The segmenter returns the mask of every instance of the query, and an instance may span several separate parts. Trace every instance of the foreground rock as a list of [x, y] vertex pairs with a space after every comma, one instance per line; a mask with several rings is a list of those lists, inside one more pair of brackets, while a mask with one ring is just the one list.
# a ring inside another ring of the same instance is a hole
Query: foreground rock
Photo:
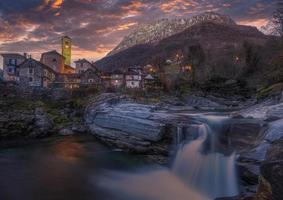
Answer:
[[118, 96], [111, 94], [105, 94], [95, 99], [88, 107], [87, 106], [85, 117], [86, 122], [92, 134], [102, 139], [108, 143], [114, 144], [119, 147], [133, 151], [142, 152], [149, 151], [151, 148], [153, 143], [160, 142], [163, 138], [166, 128], [165, 124], [160, 122], [154, 118], [154, 114], [158, 108], [152, 105], [146, 105], [135, 103], [132, 100], [125, 96]]
[[25, 138], [36, 138], [43, 137], [49, 134], [53, 127], [53, 122], [43, 110], [42, 108], [38, 108], [34, 110], [8, 110], [1, 112], [0, 113], [0, 139], [4, 139]]
[[265, 161], [262, 164], [260, 170], [261, 173], [260, 178], [260, 183], [258, 189], [258, 191], [256, 197], [257, 200], [282, 200], [283, 198], [283, 144], [283, 139], [280, 139], [273, 143], [271, 147], [267, 152]]

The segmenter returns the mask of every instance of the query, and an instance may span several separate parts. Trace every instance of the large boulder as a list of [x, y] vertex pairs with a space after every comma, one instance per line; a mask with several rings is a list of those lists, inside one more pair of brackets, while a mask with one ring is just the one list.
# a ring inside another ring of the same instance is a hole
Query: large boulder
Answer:
[[90, 102], [86, 109], [85, 117], [86, 123], [91, 133], [107, 142], [123, 148], [140, 152], [149, 151], [152, 143], [155, 143], [163, 139], [163, 137], [165, 130], [165, 124], [155, 119], [154, 118], [158, 106], [134, 103], [131, 99], [125, 96], [110, 94], [103, 94]]
[[260, 183], [258, 189], [258, 191], [256, 197], [257, 200], [282, 200], [283, 198], [283, 144], [283, 139], [280, 139], [273, 143], [267, 153], [265, 161], [261, 164], [260, 171], [261, 175], [260, 176]]

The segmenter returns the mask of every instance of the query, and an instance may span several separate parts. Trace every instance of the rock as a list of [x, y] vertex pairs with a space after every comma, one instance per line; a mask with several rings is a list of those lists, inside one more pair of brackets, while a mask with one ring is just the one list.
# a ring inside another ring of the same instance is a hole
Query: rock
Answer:
[[253, 119], [247, 119], [235, 118], [230, 121], [229, 129], [227, 133], [227, 137], [229, 138], [230, 142], [231, 145], [239, 152], [249, 149], [249, 150], [252, 149], [261, 143], [261, 142], [264, 137], [264, 132], [266, 128], [266, 124], [263, 120]]
[[242, 110], [238, 112], [233, 113], [236, 114], [238, 114], [243, 116], [244, 117], [250, 117], [264, 119], [268, 121], [270, 121], [283, 118], [283, 103], [279, 103], [273, 99], [267, 99], [267, 100], [263, 102], [249, 107]]
[[135, 103], [130, 99], [128, 97], [110, 94], [104, 94], [94, 100], [87, 107], [85, 117], [87, 125], [91, 133], [100, 138], [105, 142], [114, 144], [119, 147], [140, 152], [150, 150], [149, 146], [153, 143], [160, 141], [163, 137], [165, 130], [165, 125], [157, 120], [151, 118], [158, 108], [152, 105], [146, 105]]
[[273, 143], [267, 153], [265, 161], [261, 164], [260, 171], [261, 175], [260, 178], [260, 182], [256, 196], [256, 200], [282, 200], [283, 198], [283, 165], [283, 139], [280, 139]]
[[76, 133], [87, 133], [87, 129], [85, 125], [81, 124], [76, 124], [76, 123], [72, 125], [71, 130]]
[[223, 109], [228, 108], [225, 106], [210, 100], [208, 98], [196, 96], [193, 95], [191, 96], [186, 97], [186, 101], [187, 105], [195, 107], [202, 109]]
[[19, 108], [15, 109], [9, 109], [2, 113], [0, 108], [0, 138], [3, 139], [26, 138], [38, 138], [47, 136], [51, 131], [53, 127], [53, 122], [48, 116], [42, 108], [30, 109], [26, 109]]
[[74, 133], [71, 129], [65, 128], [63, 130], [62, 128], [59, 132], [59, 135], [66, 136], [74, 135]]
[[43, 136], [49, 133], [53, 126], [53, 122], [51, 120], [47, 115], [42, 108], [36, 108], [35, 111], [35, 125], [38, 130], [41, 134]]
[[275, 121], [271, 123], [270, 122], [268, 129], [266, 133], [265, 140], [270, 141], [268, 142], [273, 142], [280, 139], [281, 138], [283, 138], [283, 119]]

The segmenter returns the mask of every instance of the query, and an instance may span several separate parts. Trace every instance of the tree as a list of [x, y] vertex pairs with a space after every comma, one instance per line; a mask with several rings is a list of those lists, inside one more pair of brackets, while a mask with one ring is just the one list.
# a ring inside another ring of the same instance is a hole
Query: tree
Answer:
[[186, 62], [191, 66], [192, 76], [192, 82], [195, 83], [196, 70], [198, 66], [205, 61], [205, 54], [203, 49], [200, 44], [189, 45], [185, 50], [185, 62]]
[[276, 7], [276, 9], [273, 16], [273, 21], [276, 27], [276, 31], [282, 36], [283, 36], [283, 0], [277, 0]]
[[248, 42], [245, 42], [243, 46], [244, 48], [245, 57], [246, 67], [245, 73], [248, 74], [250, 74], [256, 71], [258, 67], [259, 63], [261, 59], [261, 57], [259, 53], [260, 49], [260, 47], [258, 46], [256, 46]]

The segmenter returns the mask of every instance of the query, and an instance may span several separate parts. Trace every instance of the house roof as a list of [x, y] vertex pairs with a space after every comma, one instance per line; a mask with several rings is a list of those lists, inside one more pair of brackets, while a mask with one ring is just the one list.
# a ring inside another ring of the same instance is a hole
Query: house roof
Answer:
[[110, 73], [112, 74], [117, 74], [121, 75], [124, 74], [121, 70], [115, 70]]
[[76, 69], [68, 65], [66, 65], [63, 67], [71, 70], [75, 70]]
[[139, 75], [141, 74], [135, 71], [129, 71], [124, 74], [126, 75]]
[[147, 80], [154, 80], [154, 77], [150, 74], [149, 74], [144, 78]]
[[22, 55], [18, 53], [1, 53], [1, 56], [6, 57], [17, 57], [25, 59], [25, 56]]
[[95, 64], [91, 62], [84, 58], [82, 59], [78, 59], [80, 60], [75, 61], [75, 63], [89, 63], [92, 67], [92, 68], [98, 72], [102, 72], [94, 65]]
[[42, 53], [42, 55], [47, 54], [56, 54], [64, 58], [66, 58], [64, 56], [59, 53], [55, 50], [51, 50], [53, 51], [50, 51]]
[[75, 63], [86, 63], [84, 62], [91, 64], [93, 64], [86, 59], [84, 58], [82, 59], [78, 59], [80, 60], [75, 61]]
[[21, 68], [22, 67], [29, 67], [25, 65], [29, 63], [33, 63], [32, 62], [37, 64], [44, 68], [45, 69], [46, 69], [54, 73], [55, 74], [57, 74], [57, 72], [48, 66], [32, 58], [29, 58], [27, 59], [22, 63], [18, 66]]

